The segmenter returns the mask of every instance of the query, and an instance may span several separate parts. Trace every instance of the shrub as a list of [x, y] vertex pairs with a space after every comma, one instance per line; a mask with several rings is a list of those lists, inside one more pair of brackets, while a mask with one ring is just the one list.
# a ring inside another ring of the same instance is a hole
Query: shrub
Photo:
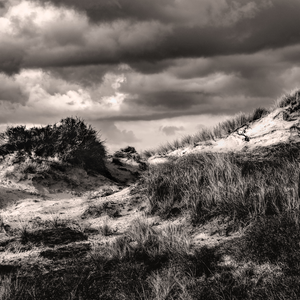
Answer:
[[56, 157], [64, 162], [82, 166], [82, 167], [99, 172], [105, 175], [109, 175], [104, 162], [106, 155], [106, 150], [103, 141], [101, 141], [97, 132], [90, 125], [88, 126], [79, 118], [69, 118], [62, 119], [60, 123], [39, 128], [35, 127], [28, 129], [24, 126], [8, 127], [5, 132], [1, 134], [0, 138], [2, 139], [3, 143], [0, 147], [0, 153], [4, 155], [16, 152], [21, 156], [25, 155], [41, 157]]

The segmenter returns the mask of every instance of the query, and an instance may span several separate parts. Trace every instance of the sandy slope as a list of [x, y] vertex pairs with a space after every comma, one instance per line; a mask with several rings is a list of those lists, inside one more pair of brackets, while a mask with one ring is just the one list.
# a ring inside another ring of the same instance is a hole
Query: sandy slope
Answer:
[[278, 108], [263, 118], [241, 127], [226, 137], [221, 139], [202, 142], [197, 143], [193, 148], [191, 146], [173, 151], [168, 153], [168, 155], [162, 156], [157, 155], [150, 158], [148, 163], [152, 164], [161, 163], [166, 161], [168, 156], [181, 156], [190, 153], [205, 152], [209, 151], [218, 152], [240, 151], [245, 152], [253, 150], [258, 147], [266, 147], [280, 143], [295, 143], [300, 141], [300, 121], [299, 119], [300, 115], [299, 111], [291, 112], [290, 108]]

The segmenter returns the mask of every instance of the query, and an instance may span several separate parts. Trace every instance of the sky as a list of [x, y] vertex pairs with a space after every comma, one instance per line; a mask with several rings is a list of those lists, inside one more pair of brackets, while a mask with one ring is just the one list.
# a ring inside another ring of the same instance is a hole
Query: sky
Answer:
[[140, 150], [149, 149], [189, 134], [193, 134], [206, 127], [211, 127], [241, 111], [247, 113], [258, 107], [270, 107], [282, 94], [299, 87], [300, 71], [300, 0], [153, 0], [149, 1], [139, 0], [0, 0], [0, 129], [19, 124], [34, 126], [53, 124], [68, 116], [78, 116], [97, 129], [111, 152], [128, 145]]

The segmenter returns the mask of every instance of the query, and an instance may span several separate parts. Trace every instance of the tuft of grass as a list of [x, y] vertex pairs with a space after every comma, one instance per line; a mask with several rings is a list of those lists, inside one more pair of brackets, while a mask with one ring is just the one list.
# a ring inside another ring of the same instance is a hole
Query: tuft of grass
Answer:
[[81, 217], [83, 219], [88, 217], [91, 216], [95, 218], [99, 217], [105, 214], [112, 218], [116, 218], [120, 216], [120, 210], [118, 206], [114, 205], [109, 202], [106, 202], [96, 205], [93, 204], [88, 206], [88, 207], [84, 212]]
[[105, 236], [109, 236], [114, 234], [115, 232], [115, 230], [113, 230], [109, 223], [109, 220], [107, 216], [106, 219], [105, 217], [101, 226], [99, 226], [99, 230], [102, 235]]
[[146, 158], [148, 158], [154, 155], [155, 155], [155, 150], [147, 149], [149, 150], [145, 150], [142, 152], [142, 156]]
[[295, 89], [290, 92], [283, 95], [275, 102], [274, 109], [277, 108], [281, 108], [286, 107], [290, 105], [296, 106], [299, 105], [300, 99], [300, 91], [299, 89]]
[[261, 119], [263, 117], [269, 113], [269, 112], [270, 111], [265, 108], [259, 107], [253, 111], [252, 118], [253, 121]]
[[159, 260], [163, 261], [168, 257], [174, 256], [179, 257], [187, 256], [191, 251], [191, 241], [189, 236], [182, 226], [170, 225], [160, 230], [154, 229], [152, 225], [139, 219], [135, 219], [132, 223], [127, 235], [116, 239], [114, 242], [107, 246], [106, 250], [110, 257], [120, 259], [131, 259], [151, 261]]
[[194, 146], [194, 140], [193, 136], [189, 135], [186, 135], [182, 137], [181, 141], [181, 145], [184, 146]]

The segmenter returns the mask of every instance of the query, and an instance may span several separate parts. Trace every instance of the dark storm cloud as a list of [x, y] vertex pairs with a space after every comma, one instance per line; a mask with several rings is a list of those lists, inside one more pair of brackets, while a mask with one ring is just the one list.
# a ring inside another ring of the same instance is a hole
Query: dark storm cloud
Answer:
[[163, 71], [168, 68], [174, 64], [174, 60], [169, 59], [171, 60], [152, 61], [148, 61], [142, 60], [134, 62], [130, 62], [130, 67], [134, 70], [140, 73], [145, 74], [152, 74], [159, 73]]
[[81, 66], [80, 68], [76, 67], [67, 67], [45, 68], [52, 76], [56, 78], [60, 78], [68, 82], [78, 84], [82, 86], [87, 87], [96, 84], [100, 85], [103, 81], [103, 77], [104, 77], [106, 73], [110, 72], [119, 73], [118, 66], [102, 65], [89, 65], [85, 66]]
[[[199, 104], [187, 109], [183, 110], [158, 109], [148, 107], [144, 107], [139, 110], [135, 111], [136, 107], [131, 105], [128, 110], [123, 110], [123, 114], [105, 116], [101, 116], [97, 121], [109, 121], [113, 122], [118, 121], [146, 121], [168, 119], [174, 118], [182, 116], [192, 116], [208, 114], [215, 115], [222, 115], [226, 114], [230, 115], [235, 114], [242, 110], [246, 113], [251, 111], [259, 106], [265, 107], [271, 105], [275, 98], [265, 97], [267, 98], [257, 98], [245, 97], [241, 95], [233, 99], [231, 98], [220, 98], [219, 101], [214, 101], [213, 97], [207, 99], [211, 102], [206, 104], [202, 104], [199, 100]], [[129, 111], [133, 111], [130, 113]]]
[[[235, 53], [249, 53], [267, 48], [274, 48], [297, 43], [300, 39], [299, 27], [300, 23], [298, 16], [300, 4], [297, 0], [284, 1], [279, 0], [267, 1], [240, 1], [239, 5], [234, 0], [218, 1], [213, 5], [206, 0], [198, 1], [186, 1], [184, 6], [180, 1], [168, 0], [143, 1], [137, 0], [107, 0], [101, 1], [91, 0], [87, 1], [73, 0], [52, 0], [51, 2], [57, 5], [64, 5], [86, 13], [92, 21], [106, 22], [115, 20], [146, 21], [156, 20], [160, 22], [170, 24], [172, 28], [172, 32], [156, 50], [144, 57], [140, 54], [136, 56], [142, 58], [157, 59], [171, 57], [191, 57], [217, 55]], [[128, 62], [135, 57], [128, 56]], [[205, 18], [205, 22], [200, 20]], [[127, 58], [126, 54], [123, 59]]]
[[35, 0], [44, 3], [48, 3], [50, 2], [56, 5], [70, 7], [86, 13], [92, 21], [97, 22], [102, 21], [110, 21], [118, 19], [129, 19], [142, 20], [161, 19], [165, 19], [166, 17], [163, 9], [175, 2], [172, 0], [154, 0], [150, 1], [130, 0], [103, 0], [99, 1], [95, 0], [87, 0], [83, 1], [79, 0]]
[[[133, 0], [95, 1], [54, 0], [50, 2], [59, 6], [74, 8], [80, 12], [74, 15], [75, 19], [71, 22], [65, 14], [58, 16], [57, 22], [49, 23], [49, 27], [41, 29], [35, 27], [29, 18], [20, 22], [19, 18], [13, 17], [13, 26], [19, 30], [19, 35], [14, 35], [14, 43], [6, 39], [1, 38], [0, 55], [0, 70], [10, 73], [17, 72], [20, 68], [59, 67], [127, 63], [134, 69], [145, 74], [159, 72], [168, 66], [168, 59], [196, 57], [210, 57], [220, 55], [251, 53], [266, 49], [274, 49], [290, 45], [294, 45], [300, 42], [300, 19], [298, 15], [300, 8], [300, 2], [295, 0], [285, 1], [278, 0], [268, 1], [248, 1], [218, 0], [213, 3], [207, 0], [198, 1], [194, 0], [185, 1], [161, 0], [149, 1]], [[84, 20], [84, 14], [97, 23], [90, 23]], [[47, 10], [50, 1], [43, 1]], [[158, 61], [165, 61], [165, 64], [154, 64]]]
[[175, 135], [177, 131], [183, 131], [184, 129], [184, 127], [182, 126], [179, 127], [175, 126], [162, 126], [158, 129], [166, 135], [169, 136]]
[[[1, 40], [0, 49], [0, 72], [3, 72], [9, 75], [15, 74], [15, 73], [19, 72], [22, 61], [25, 54], [21, 44], [10, 39], [2, 38]], [[0, 37], [1, 38], [1, 34]]]

